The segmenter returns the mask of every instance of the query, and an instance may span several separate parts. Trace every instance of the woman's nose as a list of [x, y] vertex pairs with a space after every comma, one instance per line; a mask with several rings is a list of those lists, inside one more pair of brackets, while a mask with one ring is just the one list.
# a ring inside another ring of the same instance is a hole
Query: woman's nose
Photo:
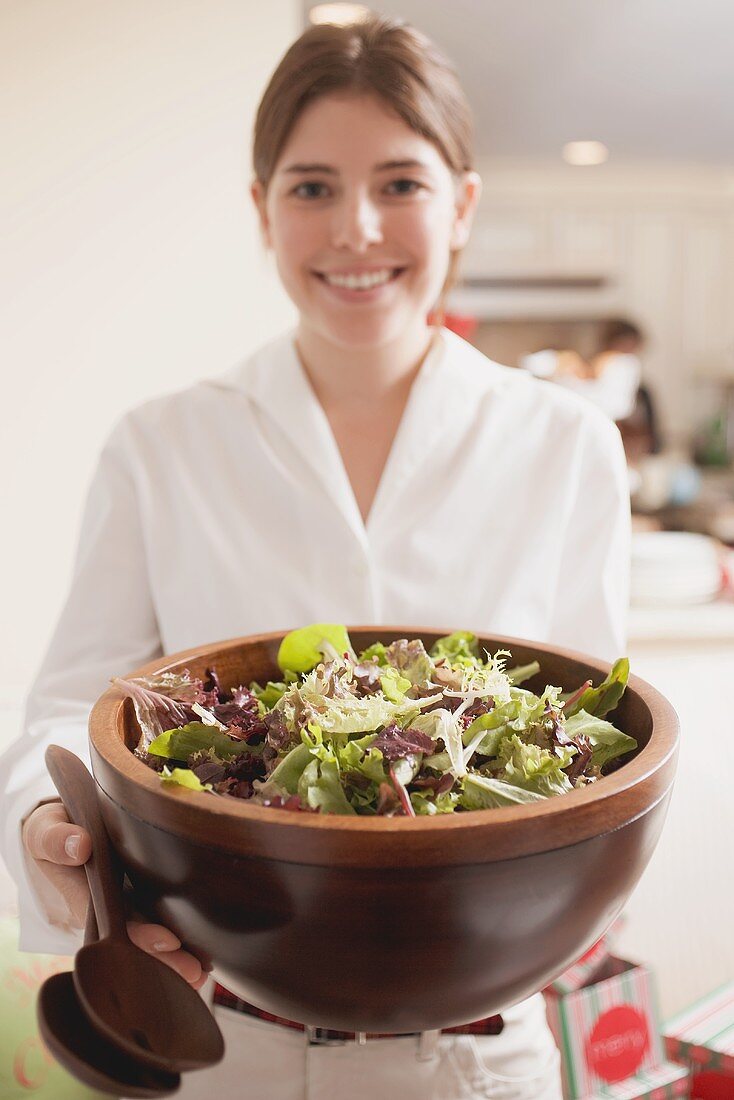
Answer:
[[333, 230], [333, 246], [349, 248], [354, 251], [362, 251], [370, 245], [383, 241], [380, 213], [368, 196], [356, 196], [342, 201], [335, 212]]

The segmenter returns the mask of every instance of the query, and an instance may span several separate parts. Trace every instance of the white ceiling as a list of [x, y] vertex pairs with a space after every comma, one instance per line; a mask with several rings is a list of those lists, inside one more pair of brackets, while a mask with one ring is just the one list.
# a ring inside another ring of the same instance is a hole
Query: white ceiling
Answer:
[[610, 148], [610, 162], [681, 161], [720, 165], [734, 165], [734, 3], [730, 0], [396, 0], [382, 0], [379, 11], [406, 19], [428, 34], [455, 63], [475, 112], [477, 153], [481, 157], [517, 159], [557, 158], [566, 141], [592, 139], [603, 141]]

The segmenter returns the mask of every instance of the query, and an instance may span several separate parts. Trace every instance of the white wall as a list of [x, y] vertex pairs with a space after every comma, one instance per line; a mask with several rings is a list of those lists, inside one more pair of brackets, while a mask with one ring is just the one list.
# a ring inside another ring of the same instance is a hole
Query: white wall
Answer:
[[5, 108], [0, 116], [2, 257], [0, 263], [2, 530], [0, 545], [3, 584], [0, 655], [0, 737], [14, 733], [19, 702], [41, 657], [68, 584], [81, 507], [96, 455], [114, 419], [130, 405], [226, 367], [295, 318], [262, 249], [248, 193], [250, 136], [256, 106], [273, 66], [302, 26], [298, 0], [219, 0], [215, 5], [193, 0], [28, 0], [0, 5], [0, 77]]

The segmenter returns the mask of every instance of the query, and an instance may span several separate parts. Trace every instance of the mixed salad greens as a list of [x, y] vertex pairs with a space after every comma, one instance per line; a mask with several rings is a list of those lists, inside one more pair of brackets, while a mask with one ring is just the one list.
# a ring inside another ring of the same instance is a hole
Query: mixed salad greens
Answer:
[[135, 755], [160, 773], [162, 782], [294, 811], [370, 815], [421, 815], [460, 812], [537, 802], [593, 783], [638, 745], [606, 719], [624, 693], [630, 668], [626, 658], [616, 661], [606, 679], [595, 688], [589, 680], [569, 694], [549, 685], [538, 696], [520, 685], [540, 672], [538, 663], [506, 668], [511, 652], [481, 653], [476, 635], [460, 631], [438, 640], [428, 652], [420, 639], [377, 642], [356, 655], [344, 625], [314, 624], [285, 635], [277, 657], [283, 679], [223, 690], [213, 667], [202, 681], [186, 672], [112, 681], [132, 698], [141, 734]]

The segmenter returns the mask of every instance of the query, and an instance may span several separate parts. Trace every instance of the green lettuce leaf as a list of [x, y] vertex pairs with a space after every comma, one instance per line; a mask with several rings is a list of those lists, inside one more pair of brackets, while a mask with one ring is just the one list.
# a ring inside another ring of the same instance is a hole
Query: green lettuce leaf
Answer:
[[416, 639], [412, 640], [400, 639], [390, 644], [386, 651], [386, 657], [389, 664], [408, 679], [410, 685], [417, 685], [422, 684], [430, 679], [434, 666], [426, 651], [422, 641]]
[[335, 649], [338, 654], [351, 651], [351, 643], [345, 627], [340, 624], [324, 624], [320, 623], [307, 626], [290, 632], [283, 639], [279, 648], [277, 659], [280, 669], [300, 673], [308, 672], [323, 660], [322, 644], [326, 642]]
[[524, 666], [517, 666], [511, 669], [505, 671], [505, 674], [514, 686], [516, 686], [530, 678], [540, 671], [540, 665], [538, 661], [534, 661]]
[[629, 752], [637, 747], [637, 741], [632, 737], [620, 731], [609, 722], [596, 716], [580, 711], [566, 720], [565, 727], [567, 734], [575, 739], [580, 734], [587, 737], [592, 747], [591, 764], [600, 768], [619, 756]]
[[532, 803], [546, 800], [545, 796], [513, 785], [507, 782], [473, 773], [469, 773], [461, 781], [462, 790], [459, 799], [459, 805], [468, 810], [476, 810]]
[[268, 681], [264, 687], [253, 681], [248, 687], [268, 711], [272, 709], [281, 697], [288, 689], [288, 685], [284, 682], [276, 682]]
[[171, 770], [166, 765], [160, 775], [162, 783], [169, 785], [175, 785], [198, 791], [213, 791], [212, 784], [202, 784], [194, 772], [188, 769], [180, 768], [175, 768]]
[[559, 709], [559, 689], [551, 686], [546, 689], [540, 697], [524, 689], [514, 687], [510, 689], [510, 699], [504, 702], [500, 702], [488, 713], [479, 716], [462, 732], [463, 744], [468, 745], [481, 729], [488, 730], [487, 735], [479, 744], [476, 751], [481, 755], [492, 756], [496, 754], [502, 740], [513, 733], [527, 734], [533, 727], [542, 724], [545, 718], [547, 708]]
[[382, 642], [375, 642], [370, 646], [359, 654], [359, 663], [370, 660], [376, 660], [381, 667], [388, 664], [386, 654], [387, 648]]
[[623, 695], [627, 685], [629, 673], [629, 659], [620, 657], [613, 665], [606, 679], [597, 687], [588, 688], [565, 712], [567, 718], [582, 710], [600, 718], [615, 708]]
[[503, 767], [499, 777], [513, 785], [546, 797], [565, 793], [573, 790], [573, 784], [562, 769], [569, 766], [577, 752], [575, 746], [556, 747], [558, 755], [536, 745], [524, 742], [514, 733], [503, 741], [498, 758]]
[[227, 760], [248, 750], [248, 746], [241, 741], [234, 740], [214, 726], [198, 722], [193, 722], [181, 727], [166, 731], [156, 737], [148, 748], [148, 752], [159, 757], [184, 761], [195, 752], [210, 750], [221, 760]]
[[424, 757], [423, 762], [423, 767], [428, 767], [442, 774], [448, 771], [451, 766], [451, 761], [448, 752], [440, 752], [433, 755]]
[[401, 703], [405, 701], [406, 692], [411, 688], [412, 684], [411, 680], [401, 675], [397, 669], [387, 664], [380, 678], [380, 682], [382, 690], [387, 699], [394, 703]]
[[285, 790], [290, 794], [298, 793], [299, 782], [302, 774], [311, 759], [311, 750], [307, 744], [300, 744], [288, 752], [271, 773], [267, 781]]
[[417, 815], [434, 815], [454, 812], [460, 796], [458, 791], [452, 791], [441, 793], [437, 798], [430, 791], [412, 791], [409, 796], [414, 809]]
[[353, 771], [364, 775], [376, 784], [385, 781], [386, 771], [382, 752], [378, 749], [371, 749], [370, 746], [375, 739], [376, 735], [370, 734], [365, 737], [351, 740], [344, 746], [335, 750], [340, 767], [344, 771]]
[[474, 633], [463, 631], [457, 631], [436, 641], [430, 651], [430, 655], [435, 661], [444, 658], [451, 664], [472, 663], [479, 663], [480, 659], [478, 639]]
[[304, 803], [315, 809], [320, 808], [323, 812], [354, 815], [356, 811], [347, 798], [342, 785], [339, 765], [335, 755], [326, 745], [322, 745], [316, 750], [311, 750], [319, 754], [311, 759], [301, 774], [298, 785], [298, 793]]

